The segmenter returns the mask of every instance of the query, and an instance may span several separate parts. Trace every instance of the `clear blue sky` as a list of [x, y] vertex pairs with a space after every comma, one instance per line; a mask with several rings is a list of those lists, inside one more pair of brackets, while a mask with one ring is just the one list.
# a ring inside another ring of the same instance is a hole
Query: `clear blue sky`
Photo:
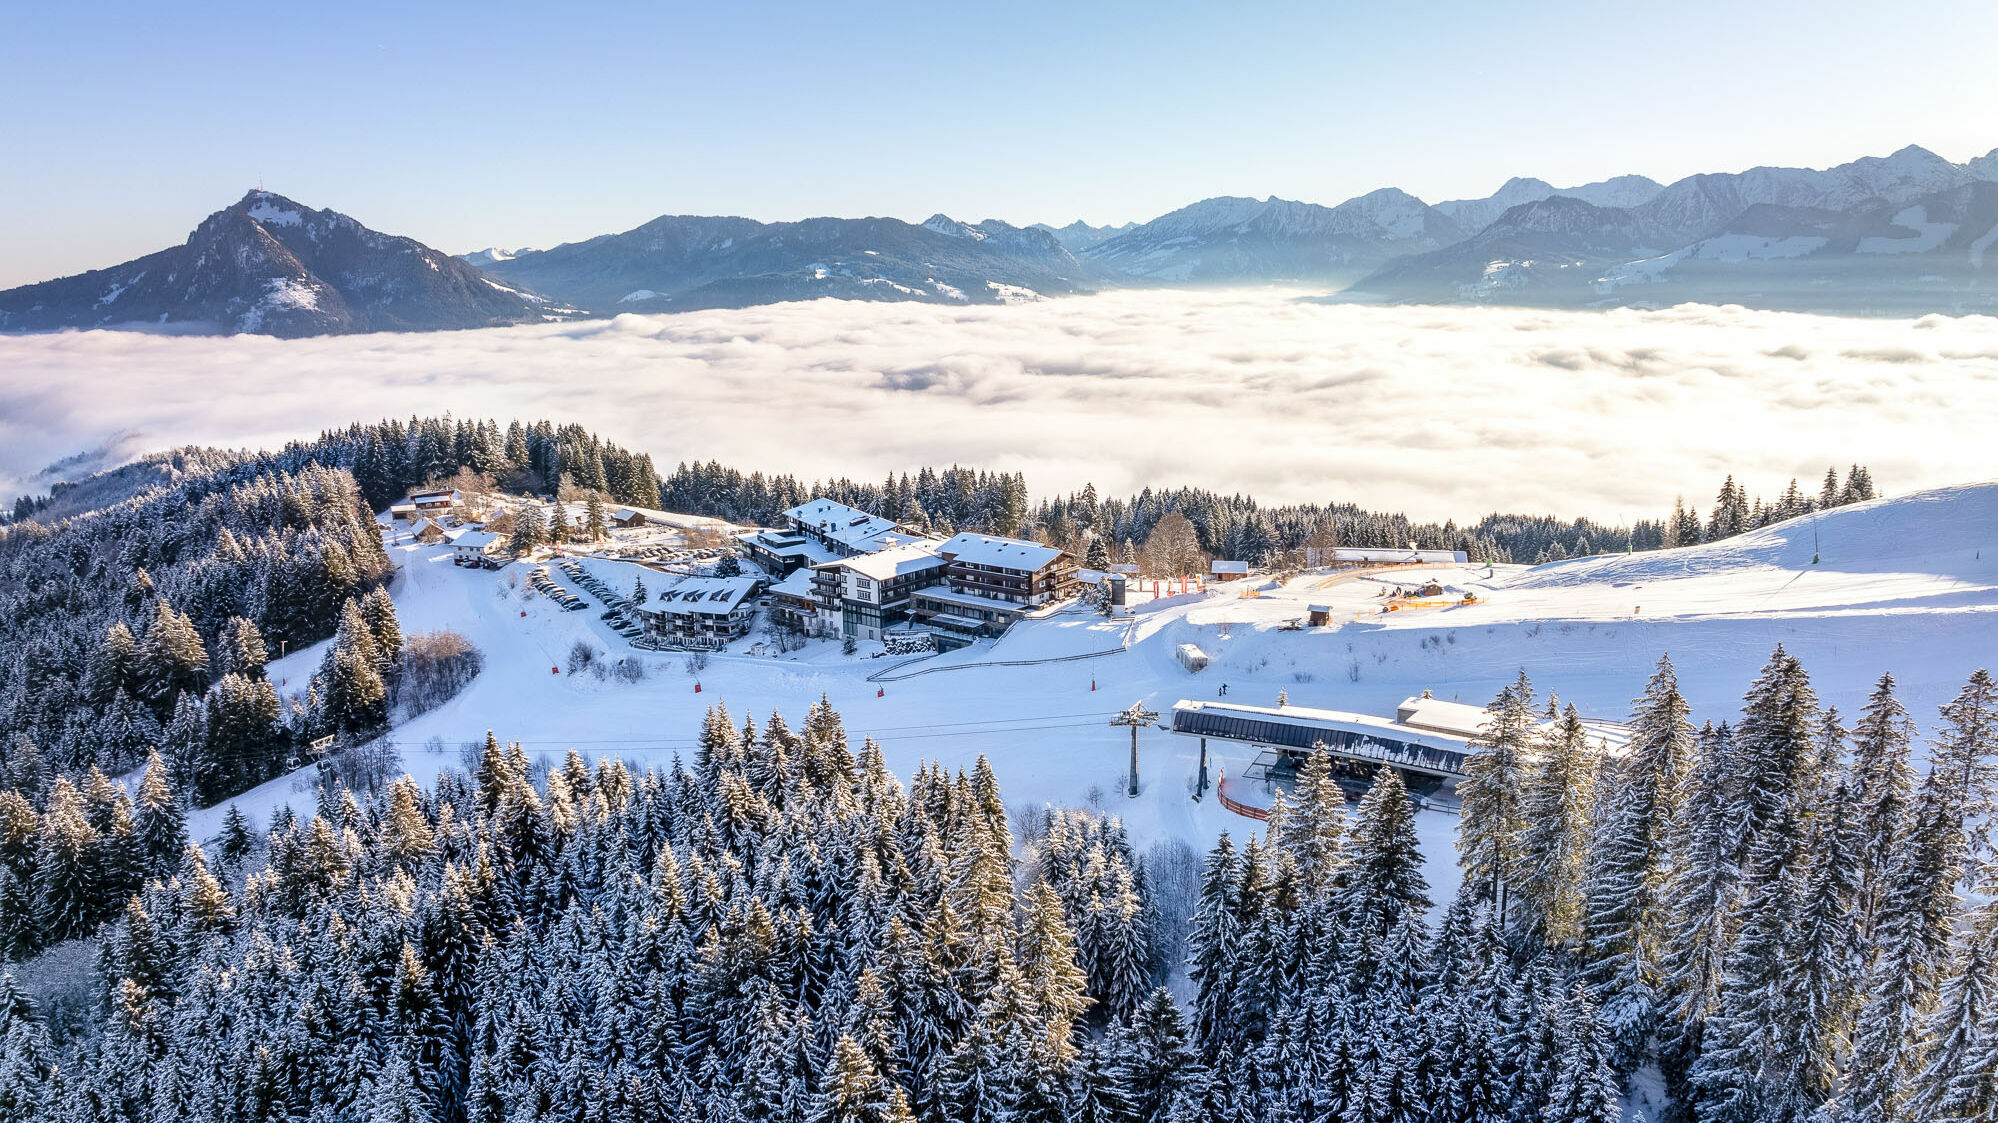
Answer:
[[1998, 147], [1998, 4], [1807, 2], [1296, 4], [536, 4], [354, 3], [14, 4], [6, 15], [0, 50], [0, 287], [106, 265], [183, 240], [195, 223], [257, 183], [457, 253], [490, 244], [543, 246], [630, 227], [662, 213], [734, 213], [764, 219], [873, 214], [1064, 222], [1141, 220], [1214, 194], [1278, 195], [1328, 203], [1388, 184], [1432, 200], [1489, 193], [1511, 174], [1537, 175], [1563, 185], [1634, 171], [1660, 179], [1769, 162], [1821, 166], [1918, 142], [1955, 161]]

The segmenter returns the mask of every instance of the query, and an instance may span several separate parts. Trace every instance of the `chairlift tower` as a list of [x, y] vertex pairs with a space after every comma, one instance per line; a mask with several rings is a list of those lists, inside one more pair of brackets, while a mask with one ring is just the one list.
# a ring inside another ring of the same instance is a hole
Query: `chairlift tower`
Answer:
[[1158, 713], [1145, 708], [1140, 700], [1111, 720], [1111, 726], [1126, 726], [1130, 728], [1130, 769], [1127, 795], [1135, 798], [1139, 793], [1139, 757], [1138, 730], [1153, 723], [1160, 717]]

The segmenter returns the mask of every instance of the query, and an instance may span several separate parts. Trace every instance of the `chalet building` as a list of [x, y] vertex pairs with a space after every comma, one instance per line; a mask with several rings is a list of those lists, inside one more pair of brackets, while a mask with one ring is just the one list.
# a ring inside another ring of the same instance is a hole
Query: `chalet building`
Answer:
[[651, 601], [637, 610], [648, 638], [677, 647], [705, 650], [715, 650], [749, 633], [754, 615], [754, 603], [750, 600], [758, 581], [748, 577], [718, 578], [690, 578], [668, 589], [655, 593]]
[[911, 595], [942, 580], [947, 562], [937, 553], [938, 543], [928, 541], [842, 559], [812, 567], [812, 584], [821, 629], [860, 639], [880, 640], [885, 629], [910, 618]]
[[466, 530], [458, 533], [450, 538], [454, 565], [477, 568], [498, 568], [498, 555], [506, 548], [506, 540], [503, 536], [481, 530]]
[[942, 583], [919, 590], [912, 599], [913, 618], [935, 630], [965, 639], [997, 635], [1027, 613], [1074, 596], [1078, 590], [1076, 558], [1057, 547], [983, 534], [963, 533], [939, 545], [936, 550], [946, 563]]
[[644, 527], [649, 523], [645, 514], [630, 508], [619, 508], [609, 514], [609, 522], [614, 526], [621, 529], [630, 529]]
[[447, 489], [414, 493], [408, 497], [407, 502], [424, 514], [448, 513], [463, 506], [463, 496], [457, 489]]
[[433, 544], [445, 541], [447, 533], [444, 527], [432, 518], [425, 516], [419, 518], [411, 527], [412, 536], [418, 543]]

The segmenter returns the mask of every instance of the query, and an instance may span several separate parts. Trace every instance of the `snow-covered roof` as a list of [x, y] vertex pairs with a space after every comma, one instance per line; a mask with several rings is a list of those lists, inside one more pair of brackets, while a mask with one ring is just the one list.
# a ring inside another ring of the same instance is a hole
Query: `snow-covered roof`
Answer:
[[1431, 698], [1412, 697], [1401, 702], [1397, 708], [1397, 720], [1407, 725], [1468, 737], [1478, 736], [1489, 722], [1490, 716], [1483, 707]]
[[1318, 551], [1319, 560], [1346, 563], [1371, 564], [1403, 564], [1407, 563], [1436, 564], [1465, 563], [1468, 559], [1464, 551], [1432, 550], [1414, 550], [1403, 548], [1333, 548]]
[[433, 529], [441, 533], [445, 530], [441, 524], [430, 518], [424, 517], [413, 523], [410, 529], [413, 534], [421, 534]]
[[694, 577], [669, 588], [655, 593], [652, 600], [641, 611], [670, 615], [702, 614], [711, 615], [724, 615], [734, 610], [756, 587], [756, 579], [747, 577]]
[[501, 540], [501, 536], [495, 533], [477, 530], [466, 530], [449, 537], [454, 547], [469, 549], [485, 550]]
[[836, 560], [836, 555], [818, 543], [790, 532], [765, 530], [743, 532], [735, 536], [738, 541], [779, 557], [798, 557], [804, 559], [806, 564], [818, 564]]
[[1467, 738], [1421, 729], [1371, 715], [1296, 706], [1263, 707], [1199, 700], [1180, 700], [1174, 707], [1171, 728], [1175, 732], [1308, 750], [1322, 740], [1343, 755], [1359, 755], [1417, 769], [1460, 776], [1465, 758], [1477, 751]]
[[454, 489], [441, 489], [414, 493], [408, 498], [408, 502], [417, 503], [444, 501], [457, 502], [462, 498], [460, 492]]
[[[1396, 719], [1401, 725], [1467, 738], [1475, 738], [1483, 732], [1490, 720], [1489, 712], [1481, 706], [1432, 698], [1411, 697], [1398, 704]], [[1613, 752], [1620, 753], [1628, 744], [1631, 732], [1626, 724], [1606, 719], [1584, 719], [1582, 724], [1590, 740]], [[1544, 731], [1550, 727], [1550, 722], [1536, 722], [1536, 727]]]
[[1059, 548], [1016, 539], [967, 532], [959, 534], [940, 545], [939, 551], [954, 561], [1031, 572], [1036, 571], [1060, 558], [1064, 553]]
[[643, 519], [644, 515], [638, 510], [627, 507], [621, 507], [610, 513], [610, 517], [618, 521], [628, 521], [634, 519]]
[[898, 525], [894, 520], [875, 515], [826, 498], [819, 498], [786, 510], [784, 514], [797, 527], [808, 530], [856, 551], [869, 552], [888, 546], [901, 545], [914, 540], [913, 536], [897, 534]]
[[938, 556], [936, 543], [922, 543], [893, 548], [840, 560], [831, 564], [850, 569], [860, 575], [878, 581], [886, 581], [927, 569], [941, 568], [946, 562]]
[[809, 567], [795, 570], [781, 581], [770, 586], [768, 591], [773, 595], [782, 595], [808, 599], [813, 597], [814, 591], [812, 582], [813, 572]]

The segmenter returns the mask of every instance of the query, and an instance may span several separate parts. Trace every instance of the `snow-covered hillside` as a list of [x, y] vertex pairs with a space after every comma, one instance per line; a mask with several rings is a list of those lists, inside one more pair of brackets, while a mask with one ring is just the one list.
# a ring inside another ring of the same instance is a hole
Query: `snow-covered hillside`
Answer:
[[[878, 739], [892, 768], [905, 777], [924, 759], [968, 767], [981, 753], [992, 759], [1011, 805], [1098, 803], [1123, 817], [1139, 842], [1177, 837], [1203, 850], [1223, 828], [1241, 834], [1256, 825], [1191, 794], [1198, 745], [1157, 730], [1142, 733], [1142, 796], [1122, 795], [1129, 740], [1108, 718], [1135, 700], [1165, 712], [1180, 698], [1212, 698], [1224, 682], [1231, 701], [1272, 704], [1281, 690], [1295, 704], [1392, 715], [1396, 702], [1429, 688], [1440, 698], [1483, 704], [1521, 669], [1591, 717], [1623, 718], [1661, 652], [1672, 654], [1697, 721], [1733, 719], [1743, 690], [1778, 642], [1802, 660], [1823, 700], [1852, 715], [1875, 678], [1892, 670], [1923, 730], [1972, 669], [1998, 657], [1998, 481], [1843, 507], [1712, 545], [1635, 555], [1578, 559], [1533, 568], [1458, 566], [1305, 574], [1284, 583], [1258, 577], [1140, 603], [1129, 620], [1109, 620], [1077, 610], [1020, 625], [1000, 640], [915, 662], [818, 641], [790, 654], [748, 654], [754, 636], [695, 672], [684, 655], [634, 652], [592, 612], [567, 612], [526, 589], [521, 565], [496, 573], [454, 568], [445, 548], [391, 543], [402, 570], [392, 588], [405, 631], [456, 628], [486, 653], [487, 669], [462, 696], [394, 731], [408, 769], [424, 780], [460, 762], [459, 747], [492, 731], [556, 759], [569, 748], [655, 766], [692, 752], [704, 708], [724, 703], [735, 717], [799, 714], [823, 693], [843, 712], [850, 732]], [[566, 654], [578, 640], [645, 663], [648, 677], [634, 685], [566, 673]], [[1431, 881], [1443, 901], [1455, 887], [1451, 815], [1423, 815]], [[1383, 592], [1434, 581], [1478, 604], [1384, 612]], [[305, 782], [286, 778], [242, 797], [259, 816], [281, 801], [311, 802]], [[296, 691], [320, 658], [315, 648], [273, 664], [272, 677]], [[1181, 668], [1174, 649], [1197, 642], [1214, 660], [1198, 675]], [[588, 563], [620, 589], [639, 573], [626, 563]], [[1331, 627], [1288, 629], [1315, 604], [1332, 609]], [[1220, 764], [1236, 776], [1248, 759], [1221, 751]], [[198, 815], [195, 830], [213, 830], [220, 808]], [[671, 585], [670, 575], [646, 572], [652, 590]]]

